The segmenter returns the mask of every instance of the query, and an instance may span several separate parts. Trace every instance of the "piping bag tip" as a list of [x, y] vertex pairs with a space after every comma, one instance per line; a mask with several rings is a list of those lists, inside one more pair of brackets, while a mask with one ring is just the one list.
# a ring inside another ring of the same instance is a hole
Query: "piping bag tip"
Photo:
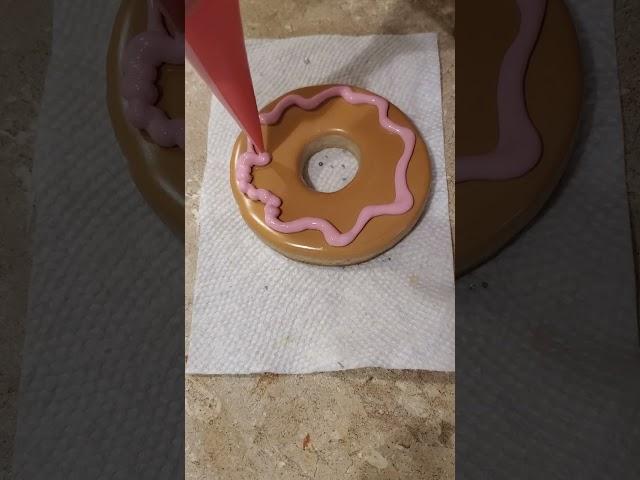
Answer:
[[260, 154], [264, 151], [263, 138], [245, 46], [238, 0], [187, 0], [186, 4], [185, 21], [185, 49], [187, 57], [200, 76], [204, 79], [214, 94], [245, 132]]

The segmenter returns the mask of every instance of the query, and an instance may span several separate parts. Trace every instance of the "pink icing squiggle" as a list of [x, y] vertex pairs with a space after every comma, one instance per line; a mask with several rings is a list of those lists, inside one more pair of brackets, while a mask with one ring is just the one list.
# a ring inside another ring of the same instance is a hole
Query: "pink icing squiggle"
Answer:
[[140, 33], [130, 40], [124, 52], [122, 67], [123, 71], [122, 94], [127, 101], [125, 116], [134, 127], [146, 131], [154, 142], [163, 147], [171, 147], [177, 145], [184, 150], [185, 128], [184, 119], [169, 119], [163, 111], [155, 105], [158, 100], [159, 92], [155, 84], [159, 67], [164, 63], [177, 64], [184, 64], [184, 35], [176, 33], [175, 39], [170, 36], [163, 25], [162, 16], [156, 5], [154, 0], [147, 0], [148, 17], [147, 31]]
[[542, 142], [528, 114], [524, 89], [524, 82], [529, 60], [537, 40], [545, 13], [546, 0], [517, 0], [520, 16], [520, 31], [504, 57], [500, 70], [497, 90], [499, 139], [495, 150], [487, 154], [463, 156], [456, 158], [456, 183], [472, 180], [504, 180], [516, 178], [530, 171], [539, 160], [542, 153]]
[[375, 95], [354, 92], [347, 86], [335, 86], [327, 89], [310, 98], [305, 98], [298, 95], [288, 95], [281, 100], [272, 111], [260, 115], [261, 124], [271, 125], [280, 119], [285, 110], [294, 105], [307, 110], [314, 109], [331, 97], [341, 96], [347, 102], [353, 104], [367, 104], [375, 106], [378, 110], [379, 122], [384, 129], [400, 136], [404, 143], [404, 150], [397, 164], [394, 177], [395, 191], [395, 199], [393, 203], [366, 206], [361, 210], [353, 227], [347, 232], [341, 233], [327, 219], [312, 217], [303, 217], [292, 221], [284, 222], [279, 220], [282, 201], [278, 196], [268, 190], [255, 188], [251, 183], [252, 179], [251, 171], [254, 166], [264, 166], [270, 163], [271, 157], [269, 153], [256, 153], [255, 147], [251, 145], [248, 151], [239, 156], [236, 163], [236, 179], [239, 190], [252, 200], [257, 200], [265, 205], [265, 223], [272, 229], [281, 233], [294, 233], [306, 230], [319, 230], [329, 245], [338, 247], [350, 244], [359, 234], [372, 218], [382, 215], [398, 215], [407, 212], [413, 205], [413, 197], [409, 189], [406, 176], [409, 162], [415, 146], [415, 135], [411, 129], [397, 125], [388, 118], [388, 101]]

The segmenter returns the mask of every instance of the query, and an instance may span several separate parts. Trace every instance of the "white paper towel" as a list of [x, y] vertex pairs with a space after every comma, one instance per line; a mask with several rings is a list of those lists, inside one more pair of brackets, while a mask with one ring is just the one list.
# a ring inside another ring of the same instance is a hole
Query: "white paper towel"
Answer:
[[398, 36], [315, 36], [277, 40], [248, 40], [247, 48], [258, 104], [263, 105], [287, 91], [306, 85], [336, 83], [361, 86], [389, 99], [415, 122], [429, 148], [434, 169], [433, 192], [426, 213], [414, 231], [389, 252], [364, 264], [342, 268], [312, 266], [290, 260], [264, 245], [242, 220], [229, 188], [229, 157], [239, 129], [218, 101], [213, 98], [210, 118], [207, 161], [200, 201], [200, 235], [188, 373], [242, 373], [261, 372], [300, 373], [372, 366], [443, 371], [454, 370], [454, 292], [452, 251], [444, 157], [439, 58], [435, 33]]

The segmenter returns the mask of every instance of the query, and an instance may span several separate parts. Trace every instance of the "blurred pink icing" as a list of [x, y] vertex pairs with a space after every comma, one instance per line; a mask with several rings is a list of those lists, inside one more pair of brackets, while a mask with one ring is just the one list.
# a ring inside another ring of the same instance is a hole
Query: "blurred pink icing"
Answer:
[[529, 116], [526, 103], [524, 83], [529, 60], [535, 46], [545, 14], [546, 0], [517, 0], [520, 16], [519, 32], [504, 57], [499, 74], [497, 93], [499, 140], [495, 150], [486, 154], [461, 156], [456, 158], [456, 182], [475, 180], [505, 180], [515, 178], [527, 173], [537, 164], [542, 153], [542, 144], [538, 133]]
[[282, 200], [276, 195], [268, 190], [255, 188], [251, 183], [252, 179], [251, 171], [254, 166], [264, 166], [270, 164], [271, 158], [269, 153], [257, 153], [254, 146], [250, 145], [249, 150], [238, 157], [236, 164], [236, 179], [239, 190], [252, 200], [259, 201], [265, 205], [265, 223], [275, 231], [283, 233], [294, 233], [310, 229], [320, 231], [329, 245], [338, 247], [348, 245], [356, 238], [371, 219], [381, 215], [398, 215], [407, 212], [413, 205], [413, 197], [408, 187], [406, 176], [409, 162], [415, 146], [415, 136], [412, 130], [398, 125], [391, 121], [387, 115], [388, 103], [385, 99], [374, 95], [354, 92], [347, 86], [334, 86], [327, 89], [310, 98], [305, 98], [298, 95], [289, 95], [283, 98], [272, 111], [260, 115], [261, 123], [267, 125], [277, 123], [285, 110], [294, 105], [307, 110], [315, 109], [329, 98], [339, 96], [351, 104], [366, 104], [375, 106], [378, 110], [379, 122], [384, 129], [400, 136], [404, 143], [404, 150], [397, 164], [394, 177], [395, 191], [395, 199], [392, 203], [366, 206], [361, 210], [353, 227], [345, 233], [341, 233], [327, 219], [312, 217], [305, 217], [286, 222], [280, 221]]
[[185, 127], [184, 119], [169, 119], [165, 113], [155, 105], [158, 101], [159, 93], [156, 84], [158, 69], [163, 63], [176, 64], [184, 64], [184, 35], [178, 32], [174, 38], [168, 33], [163, 23], [162, 16], [154, 0], [147, 0], [148, 19], [146, 31], [137, 35], [130, 40], [124, 51], [122, 65], [123, 74], [122, 85], [122, 95], [126, 99], [125, 116], [134, 127], [147, 132], [153, 141], [163, 147], [179, 146], [184, 151]]

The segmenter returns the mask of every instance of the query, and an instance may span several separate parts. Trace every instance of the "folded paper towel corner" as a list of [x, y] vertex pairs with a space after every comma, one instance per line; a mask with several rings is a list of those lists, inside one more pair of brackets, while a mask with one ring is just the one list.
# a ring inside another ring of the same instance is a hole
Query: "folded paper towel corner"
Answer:
[[444, 155], [440, 69], [436, 34], [425, 34], [352, 37], [342, 36], [315, 36], [275, 40], [247, 40], [247, 49], [258, 105], [263, 105], [287, 91], [306, 85], [335, 83], [356, 85], [378, 93], [402, 109], [413, 121], [426, 142], [433, 164], [433, 193], [425, 214], [412, 233], [389, 252], [364, 264], [341, 268], [312, 266], [289, 260], [267, 247], [246, 226], [235, 205], [228, 183], [228, 160], [239, 129], [218, 101], [213, 97], [208, 135], [207, 161], [200, 199], [198, 262], [187, 373], [201, 374], [284, 373], [304, 373], [366, 367], [453, 371], [455, 354], [454, 293], [453, 261]]

